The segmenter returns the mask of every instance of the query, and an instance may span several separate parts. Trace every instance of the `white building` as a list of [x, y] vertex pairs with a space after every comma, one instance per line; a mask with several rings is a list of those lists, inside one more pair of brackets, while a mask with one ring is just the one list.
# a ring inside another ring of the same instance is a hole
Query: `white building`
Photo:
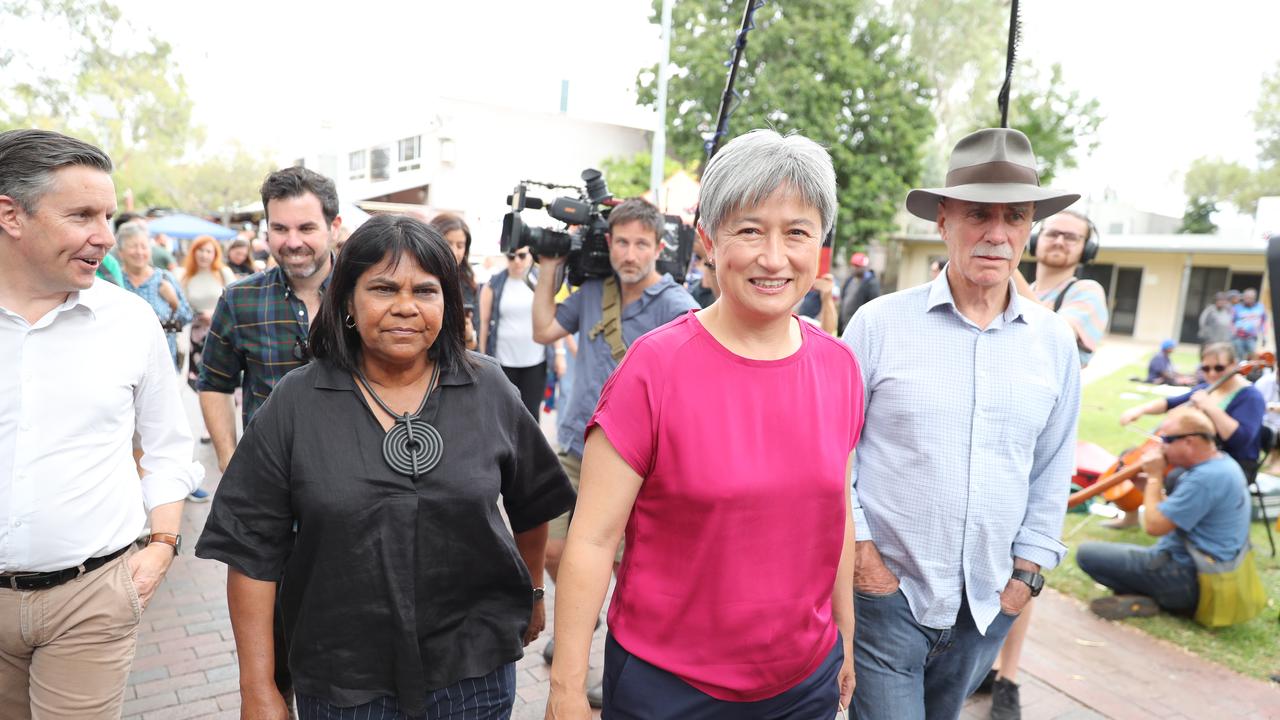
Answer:
[[[652, 132], [648, 129], [592, 120], [568, 114], [512, 109], [475, 101], [441, 98], [421, 102], [417, 111], [400, 108], [383, 116], [372, 113], [353, 129], [329, 129], [310, 141], [305, 150], [285, 158], [286, 163], [302, 164], [336, 180], [342, 201], [377, 209], [365, 201], [415, 204], [463, 215], [473, 231], [473, 256], [497, 253], [503, 215], [507, 212], [505, 200], [520, 179], [581, 186], [580, 173], [609, 157], [628, 156], [649, 149]], [[532, 224], [552, 224], [543, 213], [526, 211]], [[570, 189], [542, 192], [547, 197], [575, 193]]]

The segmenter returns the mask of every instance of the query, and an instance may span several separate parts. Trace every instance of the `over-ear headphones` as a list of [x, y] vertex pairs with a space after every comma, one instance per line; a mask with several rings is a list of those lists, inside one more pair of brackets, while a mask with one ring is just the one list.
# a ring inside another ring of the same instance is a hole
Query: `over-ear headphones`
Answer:
[[[1071, 211], [1065, 213], [1086, 222], [1088, 226], [1088, 236], [1085, 241], [1080, 260], [1081, 265], [1087, 264], [1095, 259], [1100, 249], [1098, 229], [1089, 218], [1078, 215]], [[1042, 226], [1043, 220], [1033, 231], [1030, 237], [1027, 249], [1033, 258], [1036, 254], [1037, 242]]]

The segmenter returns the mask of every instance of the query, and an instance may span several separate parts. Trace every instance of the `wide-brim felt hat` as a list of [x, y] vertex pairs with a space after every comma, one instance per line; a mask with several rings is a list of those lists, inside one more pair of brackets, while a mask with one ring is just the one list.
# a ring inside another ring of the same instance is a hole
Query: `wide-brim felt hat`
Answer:
[[1041, 220], [1067, 208], [1078, 200], [1081, 195], [1040, 186], [1034, 153], [1028, 138], [1021, 131], [1005, 128], [989, 128], [977, 131], [961, 139], [956, 145], [951, 156], [945, 187], [910, 190], [906, 199], [906, 207], [913, 215], [932, 222], [937, 220], [939, 200], [945, 198], [984, 203], [1035, 203], [1033, 220]]

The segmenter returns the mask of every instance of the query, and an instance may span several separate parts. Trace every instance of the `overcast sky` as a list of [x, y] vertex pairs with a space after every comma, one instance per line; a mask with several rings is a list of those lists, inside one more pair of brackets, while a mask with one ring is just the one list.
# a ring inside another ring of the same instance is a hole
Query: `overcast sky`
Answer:
[[[160, 0], [114, 0], [129, 15], [172, 41], [200, 122], [207, 128], [210, 151], [236, 139], [251, 147], [282, 150], [323, 123], [358, 127], [362, 117], [407, 111], [436, 93], [549, 110], [558, 108], [561, 79], [569, 79], [571, 113], [647, 126], [652, 116], [633, 108], [635, 70], [656, 61], [659, 50], [656, 27], [648, 24], [649, 0], [546, 0], [536, 3], [497, 0], [473, 2], [362, 0], [338, 12], [336, 4], [280, 0], [231, 0], [199, 7]], [[1219, 156], [1251, 163], [1256, 155], [1251, 113], [1257, 101], [1260, 79], [1280, 62], [1280, 3], [1276, 0], [1071, 0], [1023, 1], [1023, 56], [1041, 66], [1060, 61], [1067, 84], [1099, 99], [1106, 118], [1100, 132], [1102, 144], [1078, 171], [1062, 175], [1054, 184], [1099, 196], [1106, 187], [1143, 209], [1181, 216], [1183, 204], [1181, 173], [1196, 156]]]

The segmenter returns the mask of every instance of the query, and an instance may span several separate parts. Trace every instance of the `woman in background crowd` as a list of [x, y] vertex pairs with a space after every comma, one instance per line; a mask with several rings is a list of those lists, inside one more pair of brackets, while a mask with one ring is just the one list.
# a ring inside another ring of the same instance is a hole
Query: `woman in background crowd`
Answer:
[[477, 285], [469, 257], [472, 241], [470, 230], [466, 223], [458, 216], [447, 213], [441, 213], [433, 218], [429, 223], [444, 239], [449, 245], [458, 264], [460, 286], [470, 328], [467, 338], [467, 349], [477, 349], [480, 324], [479, 314], [477, 310]]
[[228, 245], [226, 253], [226, 263], [237, 279], [251, 275], [257, 271], [250, 253], [250, 244], [248, 240], [240, 238], [236, 238]]
[[118, 253], [123, 266], [124, 288], [145, 299], [155, 312], [164, 329], [173, 361], [177, 368], [177, 351], [176, 336], [193, 318], [192, 310], [176, 279], [170, 272], [153, 266], [151, 248], [146, 227], [140, 223], [125, 223], [117, 233]]
[[495, 358], [507, 376], [519, 391], [522, 399], [531, 414], [536, 418], [544, 395], [547, 370], [547, 348], [533, 340], [532, 329], [533, 290], [526, 277], [532, 265], [532, 256], [529, 247], [522, 247], [508, 254], [508, 267], [494, 276], [480, 292], [480, 351]]

